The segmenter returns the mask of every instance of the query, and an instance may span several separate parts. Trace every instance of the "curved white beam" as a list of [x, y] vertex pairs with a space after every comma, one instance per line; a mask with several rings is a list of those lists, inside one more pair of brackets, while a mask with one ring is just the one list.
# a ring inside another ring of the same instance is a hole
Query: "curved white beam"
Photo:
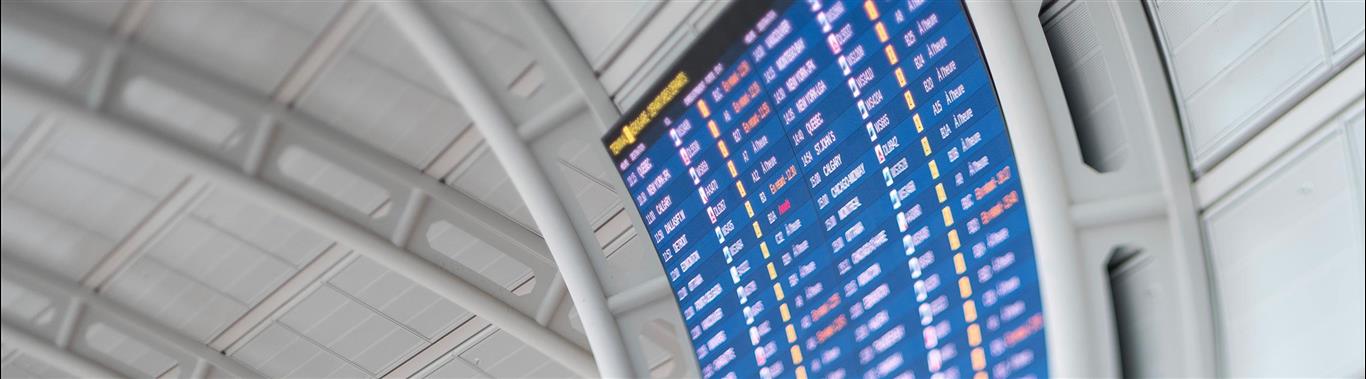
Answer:
[[195, 175], [244, 194], [256, 201], [304, 224], [386, 267], [403, 275], [492, 323], [580, 375], [598, 376], [590, 353], [507, 304], [470, 283], [412, 253], [391, 244], [387, 239], [280, 189], [243, 173], [238, 169], [172, 140], [90, 111], [81, 106], [6, 79], [0, 79], [0, 95], [17, 102], [27, 102], [48, 112], [55, 112], [70, 122], [62, 122], [57, 127], [72, 127], [114, 138], [121, 138], [131, 145], [158, 153], [188, 169]]
[[[159, 347], [167, 352], [179, 353], [199, 361], [204, 361], [233, 376], [246, 378], [261, 377], [261, 374], [197, 341], [191, 339], [121, 305], [109, 300], [73, 283], [58, 279], [58, 275], [41, 268], [4, 256], [0, 261], [0, 275], [23, 286], [48, 293], [56, 294], [79, 302], [83, 306], [74, 308], [75, 312], [90, 312], [111, 318], [129, 329], [123, 331], [139, 337], [139, 341]], [[85, 377], [110, 377], [107, 375], [78, 375]], [[10, 330], [5, 330], [7, 341]], [[40, 350], [42, 346], [33, 346]], [[181, 361], [182, 367], [186, 362]]]
[[635, 377], [617, 322], [607, 305], [602, 286], [567, 211], [561, 202], [547, 176], [525, 142], [519, 135], [513, 122], [472, 67], [455, 49], [430, 19], [410, 1], [390, 1], [379, 3], [400, 31], [410, 40], [454, 97], [469, 114], [491, 149], [509, 175], [543, 235], [579, 314], [599, 368], [605, 377]]
[[618, 293], [611, 295], [608, 300], [609, 307], [615, 314], [622, 314], [662, 299], [672, 297], [672, 290], [664, 276], [659, 276], [640, 283]]

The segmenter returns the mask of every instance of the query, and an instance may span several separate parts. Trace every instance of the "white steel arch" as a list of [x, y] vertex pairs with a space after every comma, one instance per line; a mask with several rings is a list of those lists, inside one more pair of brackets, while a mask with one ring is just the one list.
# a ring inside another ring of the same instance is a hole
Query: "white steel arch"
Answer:
[[390, 1], [379, 5], [417, 49], [453, 96], [466, 110], [498, 159], [505, 168], [544, 236], [569, 293], [578, 311], [601, 373], [607, 377], [635, 377], [614, 313], [609, 309], [602, 285], [571, 218], [542, 167], [519, 134], [515, 124], [490, 93], [485, 83], [429, 18], [410, 1]]

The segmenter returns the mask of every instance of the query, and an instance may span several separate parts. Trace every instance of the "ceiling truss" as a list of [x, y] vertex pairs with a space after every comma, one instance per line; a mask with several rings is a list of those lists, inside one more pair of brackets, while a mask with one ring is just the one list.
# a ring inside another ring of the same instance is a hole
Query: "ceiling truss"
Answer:
[[[75, 321], [91, 309], [126, 321], [156, 345], [189, 355], [183, 377], [202, 377], [211, 365], [242, 377], [260, 375], [220, 353], [236, 340], [221, 336], [206, 346], [100, 297], [94, 293], [207, 188], [217, 185], [236, 189], [346, 246], [332, 246], [281, 287], [301, 290], [351, 254], [366, 256], [430, 289], [525, 342], [582, 376], [637, 377], [651, 371], [638, 352], [627, 352], [617, 316], [669, 297], [667, 282], [657, 279], [609, 297], [601, 283], [605, 258], [571, 191], [553, 168], [556, 158], [536, 155], [527, 147], [585, 109], [593, 114], [603, 130], [620, 115], [594, 73], [547, 5], [541, 2], [517, 3], [523, 16], [529, 20], [536, 39], [583, 97], [571, 96], [517, 126], [436, 25], [408, 2], [379, 3], [348, 2], [266, 101], [210, 74], [196, 76], [248, 102], [258, 104], [260, 116], [242, 154], [227, 154], [185, 141], [182, 137], [123, 118], [105, 109], [118, 66], [131, 60], [150, 61], [185, 72], [200, 73], [199, 69], [129, 44], [154, 4], [146, 0], [133, 0], [125, 7], [109, 36], [96, 36], [102, 52], [78, 101], [5, 71], [3, 95], [80, 122], [45, 122], [32, 129], [3, 167], [7, 194], [11, 176], [27, 162], [24, 152], [37, 149], [54, 130], [69, 128], [114, 137], [162, 154], [190, 168], [190, 175], [78, 285], [34, 274], [6, 253], [4, 277], [61, 292], [75, 304], [63, 318]], [[509, 171], [546, 239], [474, 198], [444, 184], [392, 156], [290, 108], [328, 62], [334, 60], [366, 14], [375, 8], [394, 18], [473, 119], [490, 148]], [[501, 250], [514, 250], [538, 256], [553, 256], [557, 269], [539, 305], [532, 312], [510, 305], [486, 289], [419, 257], [405, 246], [426, 205], [433, 202], [447, 205], [458, 213], [454, 224]], [[263, 168], [281, 148], [281, 133], [295, 135], [295, 142], [311, 140], [318, 153], [343, 166], [360, 167], [406, 189], [392, 194], [400, 212], [394, 225], [377, 227], [330, 211], [261, 176]], [[71, 327], [51, 341], [25, 333], [11, 333], [15, 326], [6, 318], [6, 343], [22, 344], [86, 373], [106, 376], [111, 371], [67, 349]], [[567, 294], [572, 296], [595, 355], [547, 328]], [[262, 301], [224, 334], [240, 336], [289, 301], [289, 292]], [[487, 333], [487, 326], [471, 333]]]

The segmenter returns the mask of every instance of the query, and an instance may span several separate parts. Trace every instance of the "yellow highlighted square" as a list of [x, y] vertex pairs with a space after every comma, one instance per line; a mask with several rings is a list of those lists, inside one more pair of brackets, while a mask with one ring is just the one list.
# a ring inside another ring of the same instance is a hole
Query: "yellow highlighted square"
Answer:
[[[900, 87], [906, 86], [907, 82], [906, 78], [903, 71], [899, 66], [895, 70], [895, 74], [898, 83]], [[907, 93], [908, 101], [910, 96], [908, 91]], [[914, 106], [913, 102], [909, 104], [913, 107]]]
[[733, 178], [738, 176], [738, 171], [733, 163], [733, 161], [727, 161], [727, 162], [728, 169]]
[[981, 330], [978, 324], [974, 323], [969, 326], [967, 330], [968, 338], [970, 345], [974, 347], [981, 345]]
[[800, 364], [802, 361], [802, 354], [799, 346], [792, 346], [791, 350], [792, 360], [794, 364]]
[[803, 366], [799, 366], [796, 370], [796, 378], [799, 379], [807, 379], [807, 376], [806, 371]]
[[763, 257], [767, 259], [770, 255], [769, 250], [766, 245], [766, 242], [761, 242], [760, 246]]
[[913, 119], [917, 132], [923, 132], [923, 125], [921, 121], [921, 119], [918, 114], [914, 114], [916, 115], [913, 115]]
[[762, 237], [762, 231], [758, 222], [756, 220], [752, 225], [757, 238], [758, 237]]
[[942, 213], [944, 220], [945, 226], [951, 226], [954, 222], [952, 214], [950, 207], [942, 207]]
[[708, 120], [708, 128], [711, 134], [714, 138], [719, 138], [720, 134], [719, 129], [715, 121]]
[[780, 305], [780, 313], [782, 317], [782, 320], [785, 322], [790, 320], [791, 316], [788, 306], [784, 303], [784, 304]]
[[963, 306], [964, 314], [964, 318], [966, 322], [974, 322], [977, 318], [977, 314], [975, 306], [975, 302], [972, 300], [967, 300]]
[[[740, 196], [743, 197], [747, 195], [747, 192], [743, 184], [743, 182], [737, 181], [736, 184], [737, 190]], [[746, 205], [749, 206], [749, 204], [747, 201]], [[752, 215], [752, 209], [751, 211], [751, 217]]]
[[931, 147], [930, 145], [927, 137], [922, 137], [921, 142], [922, 148], [925, 155], [928, 156], [932, 153]]
[[957, 274], [961, 274], [965, 273], [966, 269], [964, 254], [960, 253], [956, 253], [954, 257], [954, 264], [955, 270]]
[[880, 22], [875, 24], [875, 30], [879, 40], [879, 42], [886, 42], [889, 38], [888, 33], [884, 25]]
[[771, 262], [767, 264], [767, 269], [771, 280], [772, 279], [776, 279], [777, 275], [775, 265]]
[[949, 231], [947, 235], [949, 243], [951, 250], [958, 250], [961, 246], [956, 229], [954, 229]]
[[938, 201], [941, 203], [945, 202], [947, 199], [946, 192], [942, 183], [938, 183], [940, 184], [936, 184], [935, 188]]
[[984, 369], [986, 365], [985, 358], [985, 353], [983, 348], [979, 347], [972, 350], [971, 357], [972, 365], [974, 370], [980, 370]]
[[887, 45], [884, 50], [889, 60], [890, 64], [894, 65], [898, 63], [898, 58], [893, 45]]
[[[745, 208], [749, 217], [753, 217], [754, 216], [754, 212], [751, 204], [749, 201], [745, 201]], [[740, 190], [742, 197], [744, 192], [742, 185], [741, 187], [741, 190]]]
[[937, 179], [939, 176], [939, 171], [937, 167], [937, 163], [933, 160], [931, 160], [928, 165], [929, 167], [932, 179]]
[[777, 283], [775, 283], [773, 287], [775, 295], [775, 298], [780, 301], [784, 299], [784, 293], [782, 289], [781, 284]]
[[960, 277], [958, 282], [960, 289], [960, 293], [961, 297], [966, 298], [970, 297], [972, 293], [972, 290], [969, 278], [967, 277]]
[[729, 152], [727, 146], [723, 140], [721, 140], [717, 142], [717, 144], [718, 148], [723, 158], [729, 157], [728, 156]]
[[[906, 91], [903, 96], [906, 102], [909, 110], [914, 110], [916, 104], [913, 97], [912, 93], [910, 91]], [[917, 126], [918, 132], [922, 127], [918, 116], [917, 114], [914, 118], [915, 123]], [[899, 68], [897, 73], [900, 73]]]
[[974, 374], [973, 379], [989, 379], [989, 378], [988, 374], [984, 371], [978, 371]]
[[795, 329], [794, 326], [790, 324], [786, 326], [786, 333], [788, 341], [789, 342], [794, 342], [796, 339]]
[[864, 4], [864, 8], [870, 19], [876, 19], [879, 17], [879, 13], [877, 9], [876, 4], [871, 0], [866, 0]]
[[710, 112], [709, 108], [707, 104], [704, 100], [699, 100], [698, 103], [699, 110], [703, 117], [708, 117], [710, 116]]

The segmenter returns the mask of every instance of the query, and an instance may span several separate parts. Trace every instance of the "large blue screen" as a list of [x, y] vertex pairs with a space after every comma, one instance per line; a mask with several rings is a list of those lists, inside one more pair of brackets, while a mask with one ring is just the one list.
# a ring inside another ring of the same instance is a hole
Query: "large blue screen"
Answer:
[[677, 300], [704, 377], [915, 377], [928, 378], [1048, 376], [1038, 276], [1019, 175], [1005, 122], [968, 13], [960, 1], [741, 1], [731, 5], [603, 139], [643, 220]]

